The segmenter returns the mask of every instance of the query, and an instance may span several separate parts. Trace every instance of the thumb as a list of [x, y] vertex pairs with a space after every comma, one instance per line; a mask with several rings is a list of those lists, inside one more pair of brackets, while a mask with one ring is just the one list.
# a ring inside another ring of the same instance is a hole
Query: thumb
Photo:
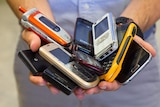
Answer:
[[150, 44], [139, 37], [137, 36], [135, 36], [134, 39], [135, 41], [147, 50], [151, 53], [153, 57], [156, 56], [156, 51], [151, 44]]
[[41, 44], [41, 40], [40, 39], [36, 34], [31, 31], [29, 31], [26, 29], [22, 32], [22, 36], [23, 40], [27, 42], [29, 46], [32, 51], [37, 51], [39, 48]]

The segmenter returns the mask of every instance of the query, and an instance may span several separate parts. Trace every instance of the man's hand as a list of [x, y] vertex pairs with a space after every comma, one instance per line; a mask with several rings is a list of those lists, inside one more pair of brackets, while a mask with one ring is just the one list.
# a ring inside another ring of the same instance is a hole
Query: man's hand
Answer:
[[[41, 41], [39, 37], [34, 33], [31, 31], [29, 31], [25, 29], [22, 33], [22, 36], [23, 40], [27, 42], [30, 48], [33, 52], [37, 51], [41, 45]], [[47, 86], [50, 90], [51, 92], [55, 94], [59, 93], [59, 90], [57, 89], [47, 82], [40, 76], [33, 76], [31, 73], [29, 77], [29, 78], [31, 82], [35, 84], [36, 85], [43, 86]]]
[[[115, 80], [113, 82], [101, 81], [96, 87], [85, 90], [81, 88], [77, 88], [74, 92], [74, 93], [77, 97], [78, 99], [82, 99], [84, 98], [86, 94], [95, 94], [106, 91], [114, 91], [120, 88], [121, 86], [121, 84]], [[40, 39], [37, 35], [30, 31], [26, 30], [24, 30], [22, 34], [22, 38], [29, 44], [31, 50], [33, 51], [37, 51], [39, 48], [41, 44], [41, 40]], [[40, 86], [48, 86], [48, 87], [52, 93], [56, 94], [59, 93], [59, 90], [54, 87], [45, 81], [42, 77], [38, 76], [29, 75], [31, 76], [29, 77], [32, 83], [33, 83]], [[136, 41], [150, 52], [151, 52], [152, 56], [155, 56], [156, 55], [156, 51], [155, 50], [151, 45], [140, 38], [141, 37], [135, 36], [134, 39]]]
[[[121, 86], [121, 84], [115, 80], [112, 82], [102, 81], [98, 84], [99, 85], [95, 87], [90, 89], [86, 90], [79, 88], [76, 90], [75, 91], [75, 95], [78, 97], [76, 98], [82, 99], [84, 98], [86, 94], [95, 94], [106, 91], [114, 91], [120, 88]], [[151, 53], [153, 57], [156, 55], [156, 51], [155, 50], [151, 45], [140, 38], [141, 37], [136, 36], [135, 35], [134, 40], [141, 45]]]

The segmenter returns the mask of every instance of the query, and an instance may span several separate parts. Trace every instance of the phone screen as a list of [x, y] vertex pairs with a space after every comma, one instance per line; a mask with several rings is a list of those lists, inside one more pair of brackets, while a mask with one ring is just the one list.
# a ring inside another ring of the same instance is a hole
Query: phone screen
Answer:
[[92, 37], [91, 33], [92, 27], [92, 23], [86, 20], [81, 18], [77, 18], [76, 26], [75, 31], [75, 40], [76, 42], [80, 42], [82, 44], [91, 46], [92, 44], [91, 40], [92, 41], [91, 35]]
[[50, 51], [50, 53], [56, 57], [58, 59], [65, 64], [69, 63], [71, 59], [71, 57], [60, 49], [61, 48], [57, 48], [55, 49]]
[[147, 63], [148, 61], [149, 63], [149, 59], [151, 56], [152, 55], [143, 48], [136, 42], [133, 40], [126, 54], [126, 56], [122, 65], [122, 69], [121, 69], [120, 73], [116, 79], [117, 80], [121, 83], [125, 82], [127, 80], [133, 75], [139, 72]]
[[104, 19], [99, 23], [95, 26], [95, 39], [96, 39], [105, 32], [109, 29], [108, 20], [107, 16], [105, 19]]
[[41, 21], [46, 25], [52, 29], [57, 32], [60, 31], [60, 28], [52, 22], [43, 16], [42, 16], [38, 19]]

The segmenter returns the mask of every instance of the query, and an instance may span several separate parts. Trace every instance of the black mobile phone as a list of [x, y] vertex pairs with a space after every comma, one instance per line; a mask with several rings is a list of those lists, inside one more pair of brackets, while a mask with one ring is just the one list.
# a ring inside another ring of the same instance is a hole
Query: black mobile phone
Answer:
[[134, 78], [142, 69], [143, 68], [149, 63], [152, 57], [151, 53], [149, 52], [139, 44], [135, 41], [133, 40], [126, 54], [126, 56], [122, 64], [122, 67], [120, 72], [116, 79], [118, 81], [121, 83], [126, 84]]
[[78, 85], [74, 83], [74, 82], [61, 72], [55, 67], [53, 66], [49, 66], [47, 69], [46, 68], [42, 74], [42, 78], [48, 82], [61, 91], [67, 95], [70, 95]]
[[40, 56], [38, 52], [33, 52], [30, 50], [23, 50], [19, 51], [18, 55], [19, 57], [22, 61], [24, 63], [34, 76], [40, 76], [44, 70], [50, 66], [51, 64], [42, 57]]
[[85, 19], [78, 17], [76, 21], [76, 23], [74, 33], [74, 42], [76, 45], [77, 50], [79, 50], [86, 53], [90, 55], [93, 55], [93, 46], [92, 31], [92, 25], [93, 23]]

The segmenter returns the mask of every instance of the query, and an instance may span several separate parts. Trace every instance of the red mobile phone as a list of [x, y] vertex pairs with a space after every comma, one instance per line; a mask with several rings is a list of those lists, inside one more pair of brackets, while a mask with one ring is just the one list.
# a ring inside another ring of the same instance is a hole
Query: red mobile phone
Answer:
[[74, 51], [73, 54], [74, 59], [80, 64], [87, 69], [92, 72], [97, 74], [98, 75], [102, 75], [105, 71], [102, 66], [100, 62], [99, 62], [95, 59], [93, 59], [95, 58], [87, 54], [80, 51]]

